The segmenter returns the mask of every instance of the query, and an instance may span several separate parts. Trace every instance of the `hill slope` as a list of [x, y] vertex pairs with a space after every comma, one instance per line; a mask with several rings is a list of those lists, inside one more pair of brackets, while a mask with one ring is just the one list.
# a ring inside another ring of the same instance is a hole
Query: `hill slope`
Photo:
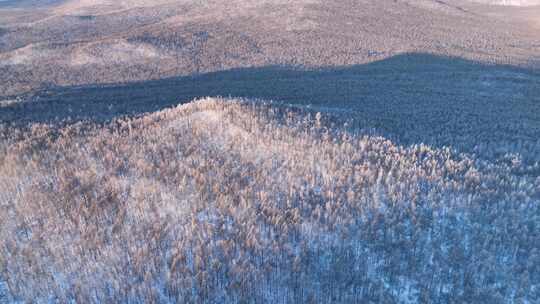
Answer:
[[208, 99], [135, 119], [119, 121], [103, 126], [80, 124], [59, 130], [36, 127], [24, 139], [0, 146], [0, 267], [0, 275], [12, 289], [11, 299], [41, 302], [53, 298], [63, 302], [172, 302], [227, 303], [271, 301], [277, 303], [304, 302], [387, 302], [408, 303], [446, 301], [489, 303], [538, 300], [539, 254], [540, 179], [523, 173], [524, 166], [518, 157], [495, 163], [443, 148], [437, 149], [424, 145], [402, 146], [353, 124], [345, 127], [339, 115], [322, 115], [297, 108], [235, 100]]
[[[0, 74], [4, 80], [0, 87], [0, 95], [16, 94], [41, 87], [134, 81], [226, 70], [232, 68], [280, 65], [309, 68], [362, 64], [409, 52], [426, 52], [439, 55], [461, 57], [485, 62], [508, 63], [529, 66], [538, 61], [540, 47], [536, 30], [524, 23], [520, 14], [511, 12], [506, 8], [480, 5], [465, 1], [455, 0], [445, 2], [422, 0], [391, 1], [345, 0], [328, 2], [316, 0], [286, 1], [279, 0], [253, 1], [238, 0], [225, 2], [221, 1], [67, 1], [51, 7], [32, 10], [0, 9]], [[493, 10], [504, 18], [485, 13]]]

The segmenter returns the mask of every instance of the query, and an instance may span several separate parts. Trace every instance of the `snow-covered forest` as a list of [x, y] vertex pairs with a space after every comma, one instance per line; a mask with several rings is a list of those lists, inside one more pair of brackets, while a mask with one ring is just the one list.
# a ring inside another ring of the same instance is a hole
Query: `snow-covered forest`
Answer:
[[5, 299], [11, 302], [101, 303], [106, 302], [151, 303], [537, 303], [540, 299], [540, 184], [537, 148], [513, 146], [520, 153], [499, 155], [480, 150], [477, 155], [457, 152], [448, 147], [436, 148], [421, 144], [405, 145], [388, 140], [380, 129], [366, 129], [361, 120], [343, 119], [339, 114], [319, 113], [303, 108], [259, 101], [207, 99], [148, 115], [104, 124], [80, 123], [58, 129], [36, 124], [25, 131], [4, 127], [0, 155], [0, 279], [4, 285]]
[[0, 304], [48, 303], [237, 303], [532, 304], [540, 304], [540, 0], [7, 0], [0, 0]]

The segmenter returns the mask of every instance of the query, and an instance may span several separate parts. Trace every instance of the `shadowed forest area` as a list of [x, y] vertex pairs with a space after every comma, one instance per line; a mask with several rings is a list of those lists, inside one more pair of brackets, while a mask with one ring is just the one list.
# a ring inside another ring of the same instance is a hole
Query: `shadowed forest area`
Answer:
[[[426, 54], [415, 53], [400, 55], [373, 63], [349, 67], [329, 68], [308, 71], [299, 68], [275, 67], [238, 69], [186, 77], [180, 77], [124, 84], [68, 87], [52, 87], [0, 108], [0, 121], [18, 124], [30, 122], [50, 123], [74, 120], [107, 121], [126, 115], [135, 115], [151, 112], [206, 96], [226, 96], [254, 98], [310, 107], [314, 110], [337, 113], [343, 118], [354, 119], [359, 126], [383, 131], [385, 135], [407, 144], [426, 143], [438, 146], [448, 145], [471, 152], [478, 142], [493, 146], [518, 140], [526, 142], [540, 138], [540, 122], [537, 115], [540, 110], [540, 75], [538, 71], [508, 66], [482, 64], [467, 60]], [[472, 136], [476, 139], [473, 143], [466, 141]]]

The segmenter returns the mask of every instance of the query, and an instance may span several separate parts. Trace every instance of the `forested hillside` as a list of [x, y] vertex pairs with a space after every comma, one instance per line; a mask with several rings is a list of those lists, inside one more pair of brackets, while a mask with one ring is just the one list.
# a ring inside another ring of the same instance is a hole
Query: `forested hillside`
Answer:
[[540, 7], [535, 1], [451, 0], [0, 0], [0, 304], [25, 303], [370, 303], [394, 304], [435, 303], [540, 304]]
[[322, 114], [295, 107], [242, 100], [208, 99], [134, 119], [124, 119], [104, 125], [81, 123], [58, 130], [36, 125], [24, 134], [10, 134], [0, 149], [0, 275], [12, 292], [10, 300], [28, 302], [75, 302], [290, 303], [412, 303], [455, 302], [478, 303], [534, 303], [540, 300], [540, 183], [538, 162], [531, 166], [520, 159], [539, 156], [524, 148], [502, 160], [454, 152], [450, 147], [436, 148], [421, 144], [408, 146], [396, 144], [375, 129], [365, 130], [361, 121], [343, 120], [339, 115]]
[[[22, 8], [0, 7], [0, 74], [3, 80], [0, 84], [0, 98], [60, 86], [107, 84], [160, 79], [165, 77], [186, 76], [246, 67], [284, 66], [300, 69], [313, 69], [370, 63], [405, 53], [420, 52], [443, 56], [456, 56], [486, 63], [511, 64], [532, 68], [539, 60], [538, 28], [522, 25], [527, 20], [537, 25], [537, 20], [523, 11], [508, 10], [504, 7], [482, 5], [462, 0], [441, 1], [427, 0], [342, 0], [333, 2], [316, 0], [287, 1], [283, 0], [179, 1], [153, 1], [143, 0], [113, 1], [109, 0], [89, 1], [52, 1], [53, 5], [26, 5]], [[536, 9], [538, 17], [538, 8], [527, 7], [528, 11]]]

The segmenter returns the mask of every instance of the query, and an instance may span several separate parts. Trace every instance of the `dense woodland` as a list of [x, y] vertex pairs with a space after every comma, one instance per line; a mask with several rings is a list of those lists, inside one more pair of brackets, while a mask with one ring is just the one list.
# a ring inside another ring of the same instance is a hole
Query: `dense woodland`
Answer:
[[397, 303], [437, 303], [540, 304], [540, 70], [540, 6], [507, 7], [484, 4], [526, 2], [539, 0], [336, 0], [203, 0], [0, 0], [0, 303]]
[[540, 186], [538, 164], [520, 160], [537, 157], [537, 151], [522, 149], [519, 153], [493, 157], [480, 151], [478, 155], [457, 152], [451, 147], [434, 148], [423, 144], [401, 145], [386, 138], [381, 130], [365, 129], [361, 120], [345, 120], [336, 114], [323, 114], [296, 107], [243, 100], [208, 99], [147, 115], [103, 124], [79, 123], [58, 129], [37, 124], [23, 132], [4, 127], [0, 155], [0, 275], [6, 300], [16, 302], [51, 302], [264, 303], [535, 303], [540, 301]]
[[520, 26], [525, 18], [519, 14], [493, 18], [485, 14], [486, 8], [459, 0], [445, 1], [406, 0], [398, 1], [346, 0], [331, 2], [316, 0], [289, 1], [285, 0], [263, 0], [257, 1], [231, 0], [227, 2], [213, 0], [201, 1], [130, 0], [118, 2], [110, 0], [76, 1], [69, 0], [50, 7], [37, 5], [14, 9], [0, 7], [0, 91], [0, 98], [51, 87], [131, 82], [220, 71], [237, 68], [281, 65], [300, 68], [336, 67], [367, 63], [407, 52], [425, 52], [442, 56], [456, 56], [486, 63], [511, 64], [532, 67], [538, 64], [540, 50], [536, 28]]

